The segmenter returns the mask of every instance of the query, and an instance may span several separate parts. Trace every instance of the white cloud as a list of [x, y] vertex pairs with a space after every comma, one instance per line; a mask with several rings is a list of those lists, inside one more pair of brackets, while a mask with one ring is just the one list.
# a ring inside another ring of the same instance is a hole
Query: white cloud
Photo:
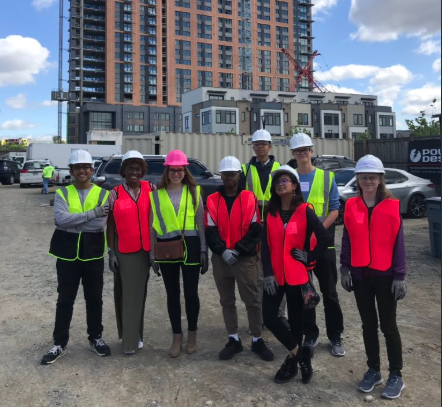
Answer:
[[312, 9], [312, 15], [316, 15], [321, 12], [327, 14], [328, 10], [333, 7], [336, 6], [338, 0], [318, 0], [314, 1], [314, 6]]
[[23, 94], [19, 94], [16, 96], [8, 98], [5, 102], [5, 104], [15, 109], [24, 109], [27, 105], [27, 99], [25, 95]]
[[16, 35], [12, 35], [5, 38], [0, 39], [0, 86], [22, 85], [35, 82], [35, 76], [47, 69], [50, 65], [47, 60], [49, 56], [49, 50], [41, 45], [38, 41], [32, 38]]
[[442, 71], [441, 70], [441, 58], [437, 58], [439, 59], [436, 59], [433, 63], [432, 67], [434, 72]]
[[360, 94], [364, 92], [360, 91], [359, 91], [352, 88], [344, 87], [340, 87], [336, 85], [330, 84], [324, 84], [324, 85], [329, 92], [343, 93], [356, 94]]
[[52, 107], [57, 106], [58, 102], [56, 101], [46, 100], [41, 103], [41, 106], [46, 107]]
[[31, 129], [40, 126], [40, 124], [26, 122], [26, 121], [19, 119], [15, 119], [10, 121], [6, 121], [1, 124], [0, 125], [0, 129], [5, 130], [18, 130]]
[[47, 8], [48, 8], [58, 1], [56, 0], [33, 0], [32, 2], [32, 6], [34, 6], [37, 10], [41, 10]]
[[358, 26], [357, 32], [351, 34], [351, 38], [369, 42], [380, 42], [394, 40], [398, 39], [400, 35], [427, 37], [440, 33], [440, 29], [441, 2], [433, 0], [402, 0], [399, 2], [396, 0], [352, 0], [349, 16], [350, 20]]
[[380, 68], [376, 66], [351, 64], [349, 65], [332, 67], [329, 71], [321, 72], [316, 72], [315, 76], [318, 80], [323, 81], [334, 79], [334, 80], [339, 81], [345, 79], [361, 79], [369, 77], [375, 74]]
[[[404, 97], [400, 102], [404, 107], [401, 113], [407, 115], [418, 115], [423, 109], [426, 113], [429, 117], [433, 111], [433, 107], [430, 105], [434, 105], [434, 109], [434, 113], [439, 113], [441, 104], [440, 105], [441, 97], [440, 87], [435, 85], [432, 83], [426, 83], [422, 88], [411, 89], [406, 91]], [[433, 99], [436, 99], [436, 103], [433, 104]]]
[[425, 55], [440, 54], [441, 54], [441, 41], [439, 40], [426, 40], [421, 43], [419, 47], [415, 52]]

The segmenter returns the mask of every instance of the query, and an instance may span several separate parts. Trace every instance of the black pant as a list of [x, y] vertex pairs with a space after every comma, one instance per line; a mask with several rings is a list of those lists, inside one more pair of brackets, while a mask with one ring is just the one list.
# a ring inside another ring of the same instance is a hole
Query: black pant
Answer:
[[[324, 309], [327, 335], [330, 340], [337, 337], [340, 337], [344, 330], [343, 321], [343, 317], [336, 288], [337, 280], [336, 255], [335, 249], [328, 249], [318, 258], [314, 272], [319, 283], [319, 287], [322, 294]], [[316, 324], [316, 314], [315, 307], [304, 312], [304, 333], [306, 338], [315, 339], [319, 337], [319, 330]]]
[[[263, 298], [263, 317], [265, 326], [271, 331], [278, 341], [290, 351], [294, 349], [297, 345], [301, 346], [303, 333], [303, 301], [300, 286], [292, 286], [286, 284], [278, 287], [276, 295], [270, 295], [264, 291]], [[285, 293], [287, 301], [288, 318], [290, 330], [284, 325], [278, 317], [279, 306]]]
[[182, 269], [184, 293], [186, 313], [188, 322], [188, 330], [193, 331], [197, 330], [197, 325], [200, 307], [200, 303], [198, 293], [198, 289], [200, 265], [185, 265], [182, 263], [160, 263], [160, 267], [167, 294], [167, 305], [173, 333], [178, 334], [182, 333], [181, 318], [180, 285], [180, 268]]
[[392, 281], [392, 277], [374, 277], [361, 280], [353, 279], [354, 294], [362, 321], [363, 336], [367, 358], [367, 366], [380, 372], [380, 348], [378, 334], [378, 313], [379, 315], [380, 327], [386, 341], [387, 352], [389, 363], [389, 370], [400, 373], [403, 365], [402, 360], [402, 348], [401, 339], [396, 321], [396, 314], [397, 304], [391, 292]]
[[69, 340], [69, 330], [72, 317], [74, 304], [77, 294], [79, 285], [81, 280], [83, 286], [84, 296], [86, 303], [87, 328], [88, 338], [91, 341], [100, 338], [103, 330], [102, 321], [102, 298], [103, 282], [104, 260], [100, 259], [85, 262], [78, 260], [72, 261], [66, 261], [58, 259], [56, 263], [58, 283], [58, 298], [56, 308], [55, 328], [53, 334], [55, 345], [66, 346]]

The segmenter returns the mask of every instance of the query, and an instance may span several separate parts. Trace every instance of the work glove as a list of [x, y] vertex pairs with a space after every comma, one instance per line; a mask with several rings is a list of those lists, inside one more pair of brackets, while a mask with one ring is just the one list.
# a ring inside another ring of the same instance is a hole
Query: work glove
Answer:
[[109, 266], [110, 270], [114, 273], [119, 273], [119, 264], [114, 250], [110, 249], [109, 249], [108, 253], [109, 257]]
[[274, 275], [270, 275], [272, 276], [266, 276], [264, 279], [264, 289], [268, 295], [276, 295], [276, 292], [278, 285], [277, 281]]
[[159, 265], [155, 260], [151, 260], [150, 262], [152, 269], [157, 276], [160, 277], [161, 277]]
[[238, 260], [238, 255], [236, 251], [228, 249], [227, 249], [222, 253], [222, 257], [223, 259], [228, 265], [233, 266]]
[[404, 280], [393, 280], [391, 291], [394, 297], [395, 301], [398, 301], [404, 298], [407, 291], [407, 288]]
[[296, 260], [300, 261], [304, 266], [306, 266], [308, 265], [307, 256], [307, 252], [297, 249], [292, 249], [290, 252], [291, 256]]
[[105, 206], [102, 205], [95, 207], [93, 210], [97, 218], [107, 216], [109, 212], [109, 206], [107, 205]]
[[201, 268], [201, 275], [203, 275], [207, 272], [209, 267], [208, 254], [207, 252], [201, 252], [200, 260]]
[[345, 291], [350, 292], [353, 290], [351, 275], [350, 276], [350, 271], [347, 267], [343, 266], [340, 267], [341, 279], [341, 285]]

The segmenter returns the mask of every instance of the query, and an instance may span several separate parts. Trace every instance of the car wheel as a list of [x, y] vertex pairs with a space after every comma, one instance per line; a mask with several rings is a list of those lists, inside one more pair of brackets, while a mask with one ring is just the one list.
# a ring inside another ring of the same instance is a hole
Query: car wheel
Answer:
[[338, 216], [335, 221], [335, 225], [339, 225], [343, 224], [344, 218], [344, 216], [345, 202], [341, 200], [339, 202], [340, 206], [338, 212]]
[[416, 218], [420, 218], [424, 216], [426, 211], [425, 199], [422, 195], [418, 194], [416, 194], [411, 197], [408, 203], [408, 210], [407, 212], [411, 217]]
[[13, 174], [11, 175], [10, 175], [9, 179], [7, 179], [2, 183], [5, 185], [13, 185], [15, 180], [15, 178]]

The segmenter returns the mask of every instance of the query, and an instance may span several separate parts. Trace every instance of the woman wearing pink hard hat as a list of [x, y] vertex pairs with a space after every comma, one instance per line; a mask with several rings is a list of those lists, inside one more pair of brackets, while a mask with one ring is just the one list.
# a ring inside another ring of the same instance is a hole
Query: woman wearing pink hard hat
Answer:
[[157, 191], [153, 191], [151, 195], [151, 249], [150, 256], [152, 268], [158, 276], [162, 275], [166, 290], [168, 311], [173, 333], [173, 342], [169, 353], [171, 357], [176, 358], [181, 354], [183, 339], [181, 320], [180, 287], [180, 270], [182, 270], [186, 313], [188, 324], [188, 339], [186, 349], [186, 353], [190, 354], [196, 352], [196, 334], [200, 305], [198, 293], [199, 273], [204, 274], [208, 269], [208, 260], [204, 221], [204, 209], [200, 188], [187, 168], [189, 164], [186, 156], [181, 150], [173, 150], [165, 158], [165, 169]]

